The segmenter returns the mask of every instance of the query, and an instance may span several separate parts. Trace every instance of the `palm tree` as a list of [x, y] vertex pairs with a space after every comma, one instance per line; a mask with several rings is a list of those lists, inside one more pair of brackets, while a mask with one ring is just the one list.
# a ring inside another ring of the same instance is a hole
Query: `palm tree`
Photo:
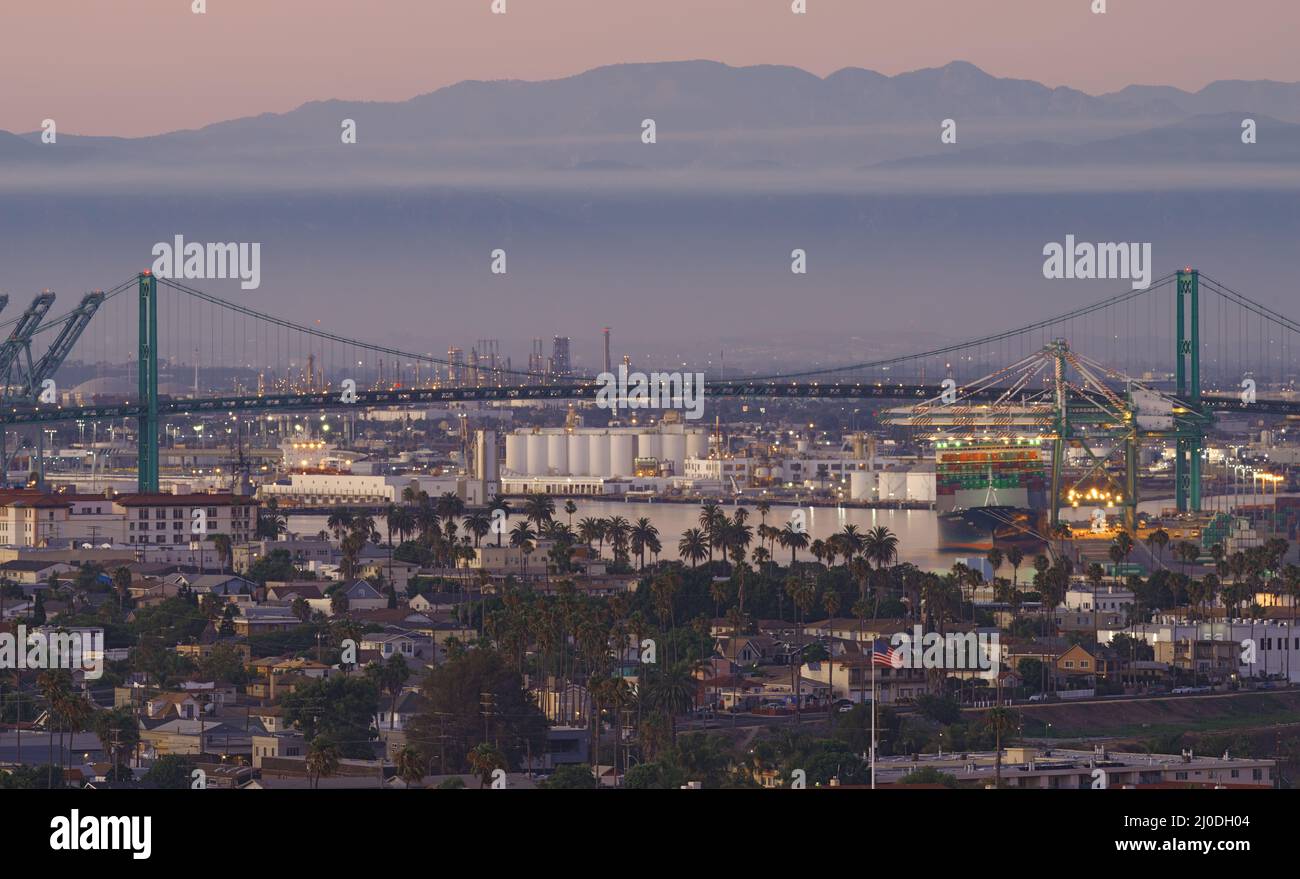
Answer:
[[528, 558], [534, 548], [537, 537], [536, 533], [529, 524], [529, 520], [526, 519], [517, 523], [511, 532], [510, 539], [511, 545], [521, 550], [523, 554], [523, 569], [526, 577]]
[[1014, 595], [1018, 588], [1018, 569], [1024, 560], [1024, 552], [1017, 546], [1012, 545], [1008, 550], [1006, 554], [1006, 558], [1013, 568], [1012, 589]]
[[711, 565], [713, 559], [713, 553], [715, 530], [719, 518], [722, 514], [718, 503], [711, 501], [702, 504], [698, 519], [701, 531], [707, 540], [708, 554], [708, 559]]
[[397, 504], [391, 503], [387, 505], [383, 514], [387, 535], [387, 542], [391, 547], [393, 533], [397, 528], [397, 524], [400, 507]]
[[572, 517], [577, 511], [577, 505], [571, 498], [565, 501], [563, 508], [568, 518], [568, 523], [571, 528], [572, 526]]
[[630, 536], [632, 549], [638, 556], [640, 570], [644, 568], [644, 558], [645, 552], [653, 538], [658, 536], [658, 530], [647, 517], [639, 517], [631, 528]]
[[233, 563], [233, 556], [232, 541], [230, 535], [221, 533], [214, 533], [209, 538], [213, 543], [218, 556], [219, 563], [221, 566], [221, 573], [224, 574], [229, 564]]
[[351, 579], [355, 574], [361, 550], [365, 547], [366, 540], [360, 532], [352, 532], [342, 539], [340, 548], [342, 553], [341, 566], [345, 579]]
[[811, 539], [809, 534], [802, 528], [796, 528], [793, 522], [787, 522], [784, 528], [780, 530], [778, 539], [783, 548], [788, 548], [791, 553], [791, 568], [793, 568], [796, 558], [796, 552], [809, 546]]
[[345, 508], [333, 511], [327, 519], [327, 527], [331, 532], [336, 540], [341, 540], [344, 532], [350, 530], [355, 517], [351, 510]]
[[1121, 530], [1116, 536], [1114, 540], [1115, 545], [1120, 548], [1123, 560], [1126, 565], [1135, 546], [1133, 537], [1127, 531]]
[[46, 726], [49, 736], [49, 756], [47, 778], [47, 787], [53, 788], [54, 744], [54, 732], [59, 726], [59, 747], [61, 760], [63, 733], [60, 721], [60, 715], [66, 704], [71, 692], [71, 677], [67, 671], [45, 671], [37, 676], [37, 686], [44, 697], [46, 705]]
[[[863, 598], [859, 598], [850, 608], [851, 613], [857, 618], [859, 623], [858, 636], [859, 645], [864, 644], [865, 619], [872, 610], [872, 606]], [[865, 703], [867, 674], [870, 666], [862, 669], [860, 676], [860, 704]], [[868, 662], [872, 661], [872, 655], [868, 652]]]
[[1004, 560], [1004, 553], [997, 546], [992, 546], [986, 554], [986, 559], [990, 566], [992, 572], [992, 576], [996, 577], [997, 573], [1000, 569]]
[[368, 674], [382, 692], [386, 692], [390, 697], [390, 730], [394, 727], [395, 721], [396, 705], [402, 693], [404, 684], [410, 678], [410, 671], [403, 657], [395, 653], [387, 660], [381, 663], [375, 663], [367, 668]]
[[255, 530], [257, 538], [264, 538], [275, 539], [287, 531], [287, 523], [285, 517], [278, 514], [278, 500], [273, 497], [268, 499], [263, 509], [258, 512], [257, 521]]
[[417, 527], [417, 513], [407, 506], [396, 507], [392, 528], [397, 531], [399, 542], [404, 542], [407, 538]]
[[579, 538], [589, 546], [594, 541], [598, 543], [598, 558], [603, 555], [603, 544], [606, 533], [606, 520], [594, 517], [586, 517], [579, 521], [578, 532]]
[[1002, 747], [1003, 736], [1009, 737], [1018, 727], [1018, 719], [1015, 713], [1010, 709], [1000, 705], [989, 710], [984, 719], [994, 733], [995, 739], [995, 789], [1000, 789], [1001, 785]]
[[838, 535], [840, 543], [843, 548], [846, 561], [856, 556], [862, 552], [865, 546], [865, 539], [856, 525], [847, 524]]
[[726, 580], [718, 579], [711, 583], [709, 588], [710, 596], [714, 600], [715, 609], [714, 618], [716, 619], [721, 615], [720, 606], [729, 597], [729, 585]]
[[697, 687], [693, 672], [696, 665], [690, 661], [682, 661], [673, 664], [659, 672], [652, 680], [648, 689], [647, 701], [650, 706], [665, 713], [670, 719], [673, 743], [675, 743], [677, 731], [676, 719], [678, 715], [691, 711], [695, 706]]
[[875, 526], [867, 532], [864, 541], [863, 554], [880, 570], [896, 561], [899, 542], [897, 537], [887, 526]]
[[417, 750], [410, 745], [406, 745], [396, 755], [396, 766], [399, 777], [409, 786], [419, 784], [425, 776], [425, 762]]
[[[834, 637], [829, 637], [826, 646], [829, 696], [830, 700], [827, 707], [827, 723], [829, 728], [832, 724], [833, 712], [830, 707], [835, 703], [833, 682], [835, 661], [834, 652]], [[841, 601], [839, 594], [833, 589], [827, 589], [823, 599], [823, 605], [828, 617], [833, 620], [838, 612]]]
[[[1289, 599], [1291, 614], [1291, 628], [1295, 629], [1297, 617], [1297, 604], [1300, 600], [1300, 568], [1293, 564], [1288, 564], [1282, 569], [1281, 576], [1285, 593]], [[1289, 657], [1291, 651], [1287, 651], [1287, 676], [1290, 681]]]
[[480, 779], [480, 788], [484, 787], [491, 781], [496, 770], [506, 768], [505, 757], [497, 747], [491, 743], [485, 741], [477, 744], [468, 752], [467, 759], [471, 771]]
[[555, 504], [553, 499], [545, 493], [539, 492], [526, 495], [524, 506], [525, 517], [534, 524], [536, 528], [540, 530], [544, 524], [552, 520], [555, 512]]
[[435, 509], [440, 518], [445, 520], [457, 518], [462, 515], [465, 509], [465, 501], [455, 493], [449, 491], [440, 495], [435, 505]]
[[699, 529], [688, 529], [683, 532], [678, 544], [679, 558], [690, 561], [692, 569], [696, 567], [698, 563], [709, 555], [708, 542], [703, 531]]
[[827, 556], [827, 549], [825, 541], [819, 539], [813, 539], [809, 547], [810, 554], [820, 563], [824, 563]]
[[1156, 552], [1158, 561], [1163, 568], [1163, 552], [1170, 540], [1170, 536], [1163, 528], [1158, 528], [1148, 534], [1146, 541], [1148, 547], [1153, 548]]
[[479, 547], [481, 539], [491, 531], [492, 525], [491, 518], [488, 513], [482, 510], [476, 510], [465, 517], [464, 524], [467, 530], [473, 535], [475, 548]]
[[[502, 524], [508, 520], [511, 511], [510, 504], [499, 494], [493, 497], [489, 505], [489, 510], [493, 512], [500, 511]], [[502, 537], [505, 529], [503, 527], [496, 531], [497, 537], [497, 545], [501, 547]]]
[[[133, 581], [132, 574], [129, 568], [123, 566], [116, 568], [112, 576], [114, 587], [119, 600], [119, 611], [123, 610], [125, 601]], [[2, 594], [4, 585], [0, 583], [0, 616], [2, 616], [3, 606]]]
[[664, 632], [668, 632], [675, 628], [674, 599], [682, 584], [681, 577], [675, 572], [670, 570], [661, 574], [651, 582], [651, 594], [661, 626]]
[[324, 734], [319, 734], [312, 740], [306, 760], [306, 766], [312, 788], [318, 789], [320, 778], [332, 776], [337, 770], [340, 764], [339, 750], [331, 738]]
[[129, 761], [128, 755], [134, 753], [140, 741], [139, 730], [139, 722], [129, 705], [96, 713], [90, 725], [114, 767], [126, 766]]
[[605, 534], [611, 544], [616, 563], [627, 563], [628, 544], [631, 526], [623, 516], [612, 516], [607, 519], [605, 525]]

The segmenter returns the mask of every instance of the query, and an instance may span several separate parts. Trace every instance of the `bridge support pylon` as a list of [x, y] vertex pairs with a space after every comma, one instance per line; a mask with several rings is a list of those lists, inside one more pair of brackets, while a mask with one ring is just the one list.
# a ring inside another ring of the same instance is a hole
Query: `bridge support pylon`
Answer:
[[1063, 339], [1054, 339], [1050, 346], [1053, 352], [1054, 425], [1055, 439], [1052, 445], [1052, 456], [1050, 478], [1050, 514], [1049, 523], [1053, 530], [1060, 524], [1060, 517], [1062, 482], [1065, 463], [1065, 447], [1070, 435], [1070, 428], [1067, 387], [1065, 380], [1067, 342]]
[[1189, 268], [1177, 272], [1176, 301], [1176, 396], [1187, 404], [1190, 411], [1185, 418], [1176, 418], [1178, 433], [1174, 468], [1176, 509], [1180, 512], [1199, 511], [1201, 506], [1201, 470], [1204, 436], [1201, 406], [1199, 304], [1199, 271]]
[[138, 343], [138, 390], [143, 413], [137, 418], [138, 462], [138, 491], [142, 493], [156, 493], [159, 489], [158, 384], [158, 371], [157, 280], [150, 272], [146, 271], [138, 275], [139, 328]]

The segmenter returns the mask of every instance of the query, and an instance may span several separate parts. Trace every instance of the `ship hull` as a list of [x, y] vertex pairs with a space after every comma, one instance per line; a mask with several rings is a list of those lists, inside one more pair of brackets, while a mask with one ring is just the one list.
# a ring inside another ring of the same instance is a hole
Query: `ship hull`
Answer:
[[999, 505], [975, 507], [941, 513], [938, 517], [940, 544], [943, 549], [987, 550], [991, 548], [1017, 546], [1027, 550], [1038, 550], [1045, 544], [1039, 522], [1040, 512], [1020, 507]]

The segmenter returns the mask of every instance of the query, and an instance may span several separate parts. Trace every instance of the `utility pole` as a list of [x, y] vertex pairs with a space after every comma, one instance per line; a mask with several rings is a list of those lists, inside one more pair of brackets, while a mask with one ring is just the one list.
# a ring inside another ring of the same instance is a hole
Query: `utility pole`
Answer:
[[496, 713], [495, 695], [490, 692], [481, 692], [480, 697], [480, 706], [484, 721], [484, 742], [491, 740], [491, 722]]

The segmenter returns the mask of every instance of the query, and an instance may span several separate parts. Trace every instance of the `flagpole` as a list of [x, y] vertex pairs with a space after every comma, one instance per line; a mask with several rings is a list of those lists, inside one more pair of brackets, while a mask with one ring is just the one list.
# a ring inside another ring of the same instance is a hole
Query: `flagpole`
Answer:
[[874, 790], [876, 786], [876, 752], [877, 748], [876, 737], [876, 702], [877, 704], [875, 661], [875, 644], [873, 640], [871, 655], [872, 696], [871, 713], [871, 756], [870, 765], [871, 789]]

